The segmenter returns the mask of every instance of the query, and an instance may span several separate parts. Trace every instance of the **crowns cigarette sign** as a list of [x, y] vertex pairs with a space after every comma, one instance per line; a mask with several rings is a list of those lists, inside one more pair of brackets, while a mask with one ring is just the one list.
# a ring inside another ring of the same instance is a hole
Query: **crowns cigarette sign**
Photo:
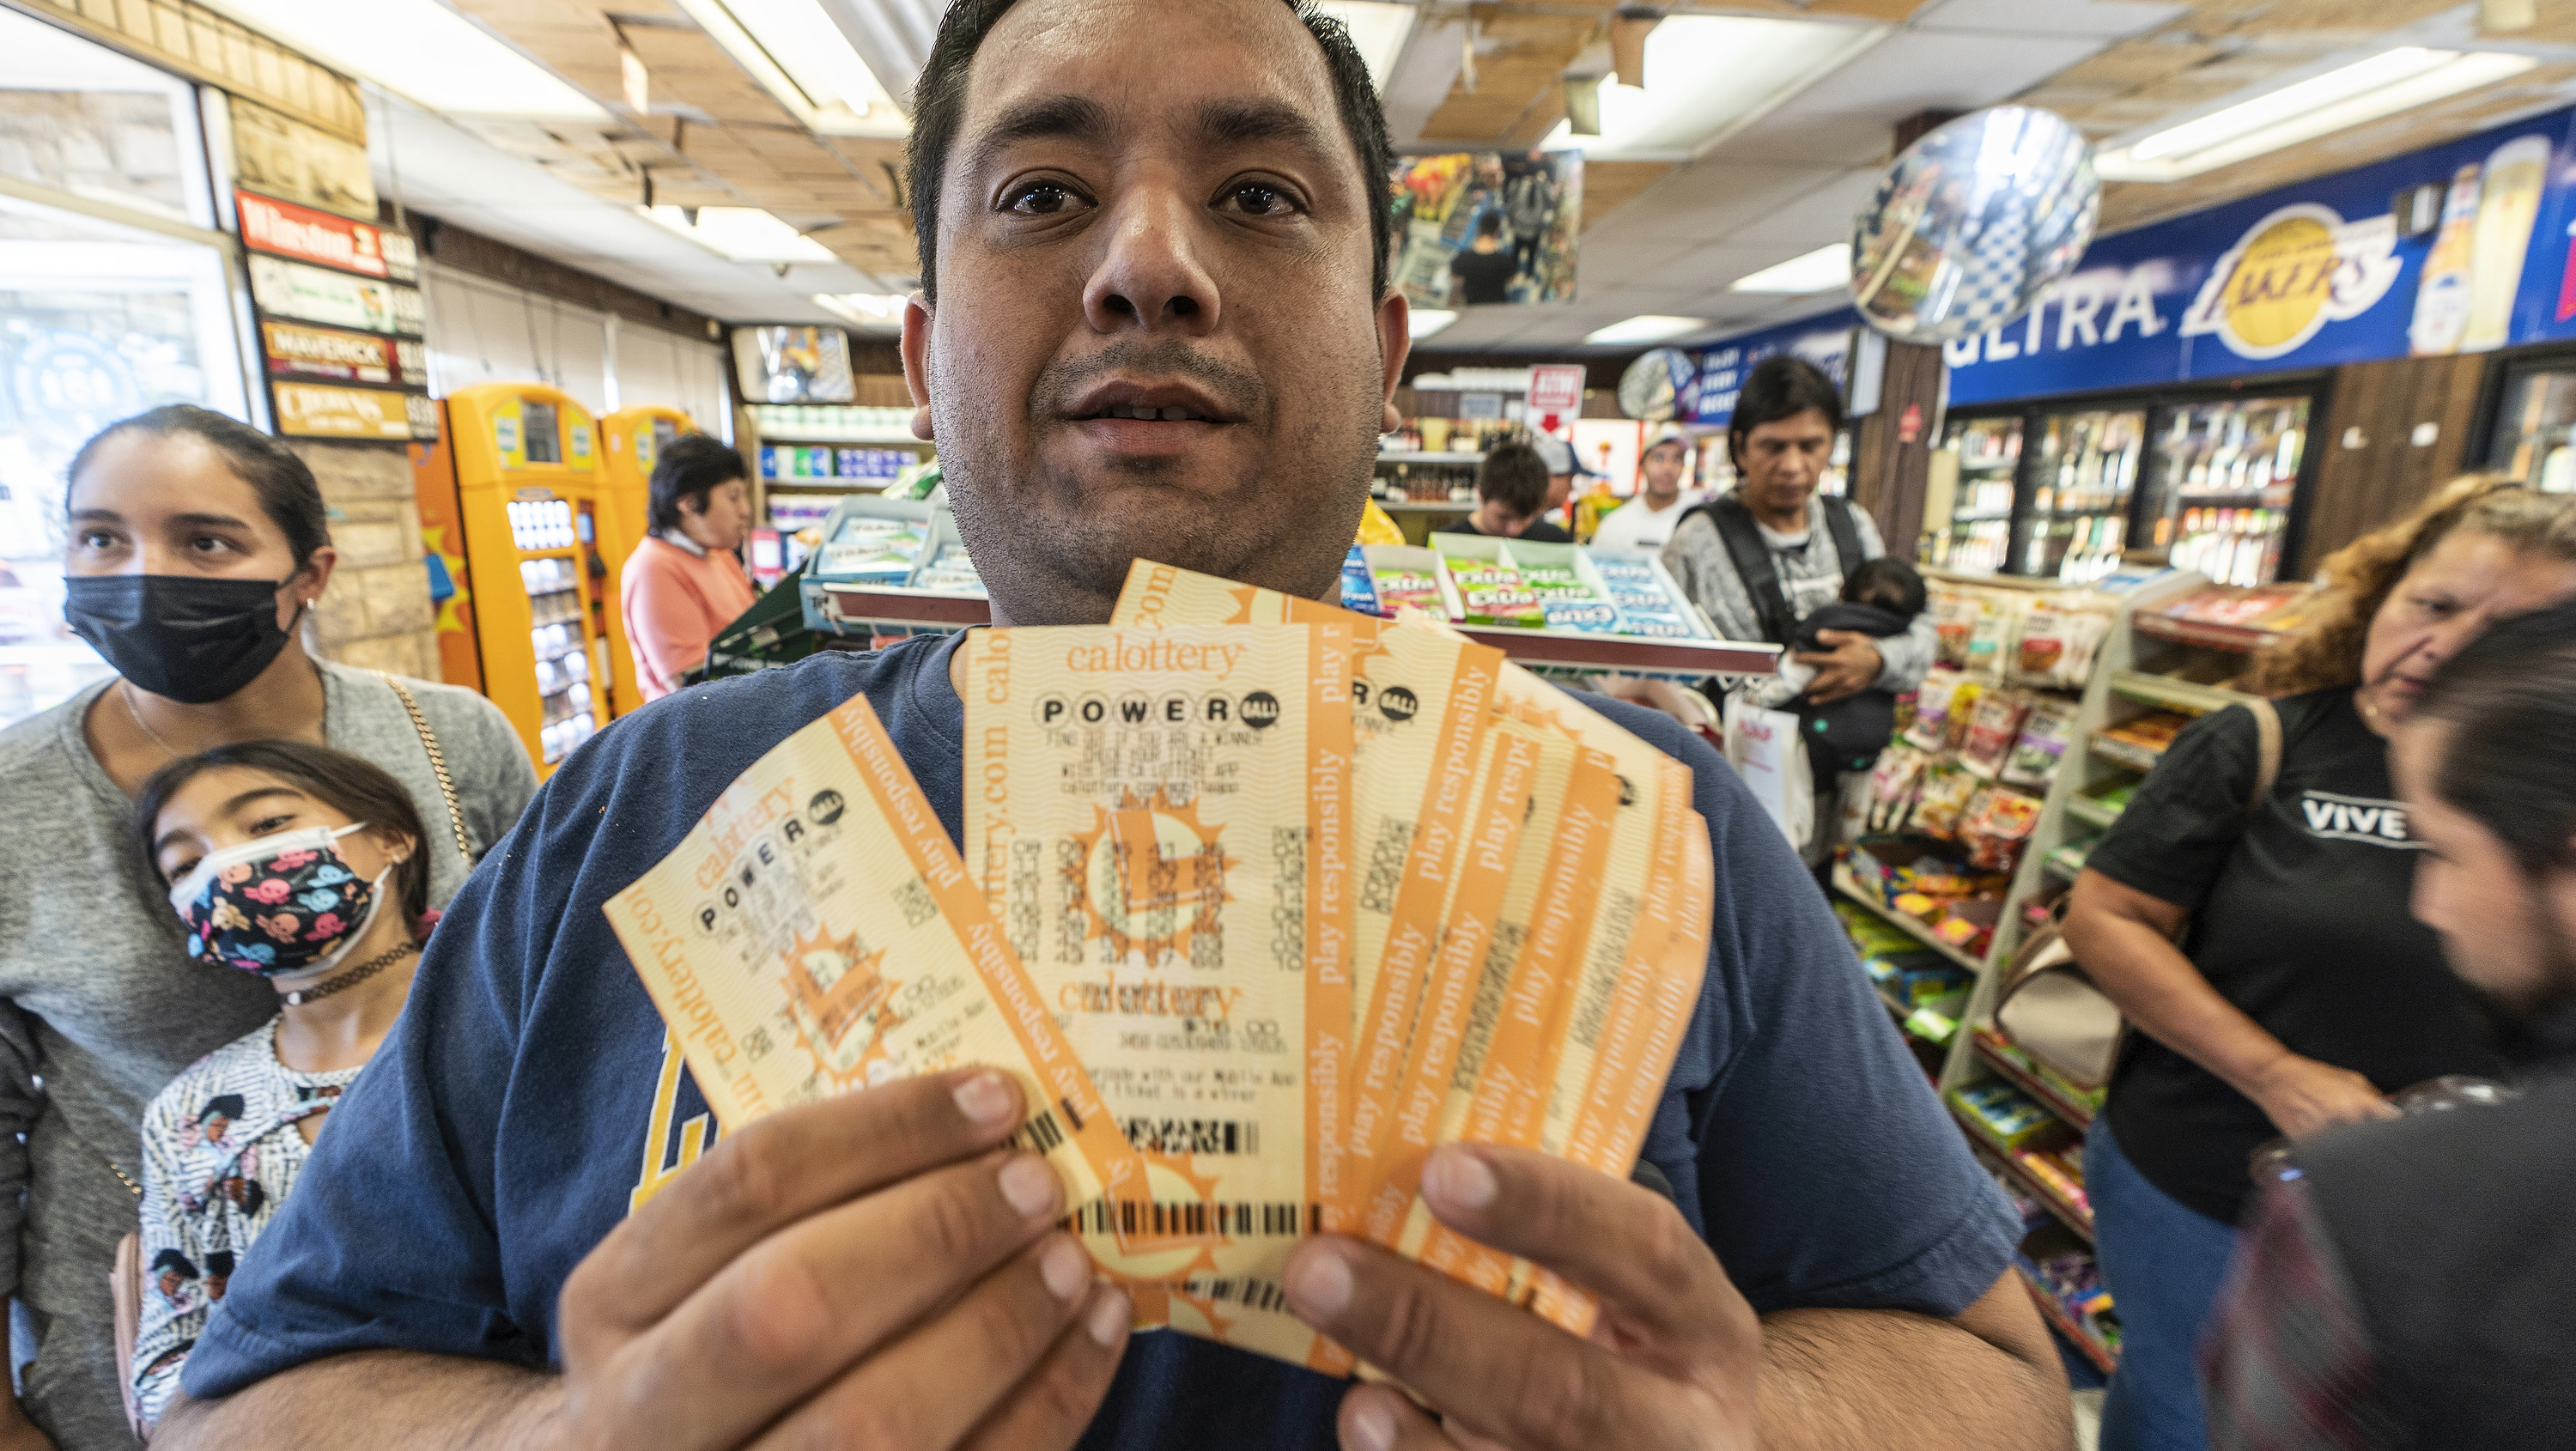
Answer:
[[2259, 360], [2279, 357], [2303, 346], [2328, 324], [2361, 316], [2385, 295], [2403, 267], [2395, 252], [2395, 220], [2387, 214], [2347, 223], [2332, 207], [2303, 202], [2282, 207], [2257, 221], [2215, 262], [2180, 327], [2184, 336], [2211, 334], [2238, 356]]

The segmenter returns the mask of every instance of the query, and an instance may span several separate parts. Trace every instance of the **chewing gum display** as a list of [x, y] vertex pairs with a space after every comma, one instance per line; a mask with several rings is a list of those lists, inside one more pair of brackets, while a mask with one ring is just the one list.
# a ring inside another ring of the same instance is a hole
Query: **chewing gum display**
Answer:
[[974, 1063], [999, 1068], [1018, 1079], [1030, 1112], [1013, 1141], [1045, 1155], [1066, 1182], [1068, 1205], [1091, 1205], [1134, 1190], [1145, 1173], [1039, 990], [985, 908], [982, 894], [863, 696], [792, 734], [731, 784], [674, 852], [606, 904], [606, 913], [722, 1127], [729, 1133], [772, 1111], [901, 1078]]

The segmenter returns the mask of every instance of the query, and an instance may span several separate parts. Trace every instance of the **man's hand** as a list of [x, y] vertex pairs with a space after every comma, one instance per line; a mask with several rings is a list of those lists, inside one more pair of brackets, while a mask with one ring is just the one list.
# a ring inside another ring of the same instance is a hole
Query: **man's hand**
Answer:
[[1347, 1394], [1338, 1417], [1342, 1444], [1353, 1451], [1423, 1451], [1500, 1446], [1519, 1451], [1660, 1451], [1664, 1448], [1752, 1448], [1755, 1444], [1756, 1382], [1763, 1346], [1761, 1323], [1673, 1204], [1644, 1188], [1526, 1150], [1454, 1145], [1434, 1153], [1424, 1171], [1422, 1195], [1443, 1223], [1492, 1247], [1525, 1256], [1600, 1296], [1602, 1319], [1587, 1342], [1511, 1305], [1377, 1248], [1333, 1236], [1308, 1242], [1290, 1260], [1285, 1287], [1295, 1313], [1420, 1394], [1445, 1415], [1439, 1423], [1390, 1386], [1364, 1385]]
[[1856, 631], [1818, 630], [1817, 641], [1833, 648], [1825, 651], [1794, 652], [1792, 658], [1798, 663], [1814, 667], [1818, 673], [1805, 692], [1808, 702], [1818, 705], [1828, 704], [1873, 687], [1883, 669], [1883, 659], [1872, 638]]
[[2397, 1117], [2396, 1108], [2361, 1074], [2286, 1051], [2256, 1075], [2246, 1090], [2285, 1137], [2296, 1140], [2338, 1123], [2360, 1122]]
[[699, 1448], [794, 1445], [1014, 1448], [1069, 1448], [1107, 1390], [1126, 1337], [1129, 1306], [1122, 1292], [1092, 1286], [1090, 1260], [1076, 1240], [1050, 1228], [1063, 1209], [1060, 1183], [1042, 1159], [996, 1149], [1021, 1118], [1019, 1090], [1001, 1074], [970, 1070], [900, 1082], [776, 1114], [732, 1136], [614, 1231], [576, 1267], [561, 1294], [559, 1328], [565, 1366], [555, 1446]]

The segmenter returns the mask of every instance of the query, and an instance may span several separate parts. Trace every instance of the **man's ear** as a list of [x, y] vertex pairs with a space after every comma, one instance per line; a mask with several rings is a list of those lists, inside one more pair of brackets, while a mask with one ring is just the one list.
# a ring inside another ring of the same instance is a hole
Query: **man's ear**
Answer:
[[1381, 433], [1392, 433], [1403, 426], [1403, 419], [1393, 403], [1393, 395], [1400, 383], [1410, 348], [1409, 319], [1409, 302], [1399, 289], [1390, 287], [1378, 305], [1376, 318], [1382, 358], [1384, 404]]
[[927, 374], [927, 354], [932, 310], [924, 292], [917, 290], [907, 296], [900, 349], [907, 390], [915, 408], [910, 429], [919, 440], [932, 441], [934, 437]]

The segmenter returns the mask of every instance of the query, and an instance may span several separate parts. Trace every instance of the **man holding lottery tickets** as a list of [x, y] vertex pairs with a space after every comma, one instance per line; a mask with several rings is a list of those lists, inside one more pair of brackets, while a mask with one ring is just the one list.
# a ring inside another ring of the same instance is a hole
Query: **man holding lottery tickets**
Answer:
[[1388, 284], [1390, 159], [1374, 87], [1339, 26], [1273, 1], [1056, 0], [957, 0], [914, 90], [910, 177], [924, 287], [905, 316], [905, 370], [999, 628], [842, 654], [682, 692], [612, 724], [566, 762], [449, 908], [398, 1025], [196, 1347], [156, 1446], [1246, 1448], [2063, 1447], [2071, 1434], [2062, 1370], [2011, 1265], [2015, 1221], [1943, 1115], [1798, 862], [1714, 753], [1659, 715], [1546, 687], [1425, 623], [1360, 622], [1329, 608], [1407, 347], [1407, 303]]

